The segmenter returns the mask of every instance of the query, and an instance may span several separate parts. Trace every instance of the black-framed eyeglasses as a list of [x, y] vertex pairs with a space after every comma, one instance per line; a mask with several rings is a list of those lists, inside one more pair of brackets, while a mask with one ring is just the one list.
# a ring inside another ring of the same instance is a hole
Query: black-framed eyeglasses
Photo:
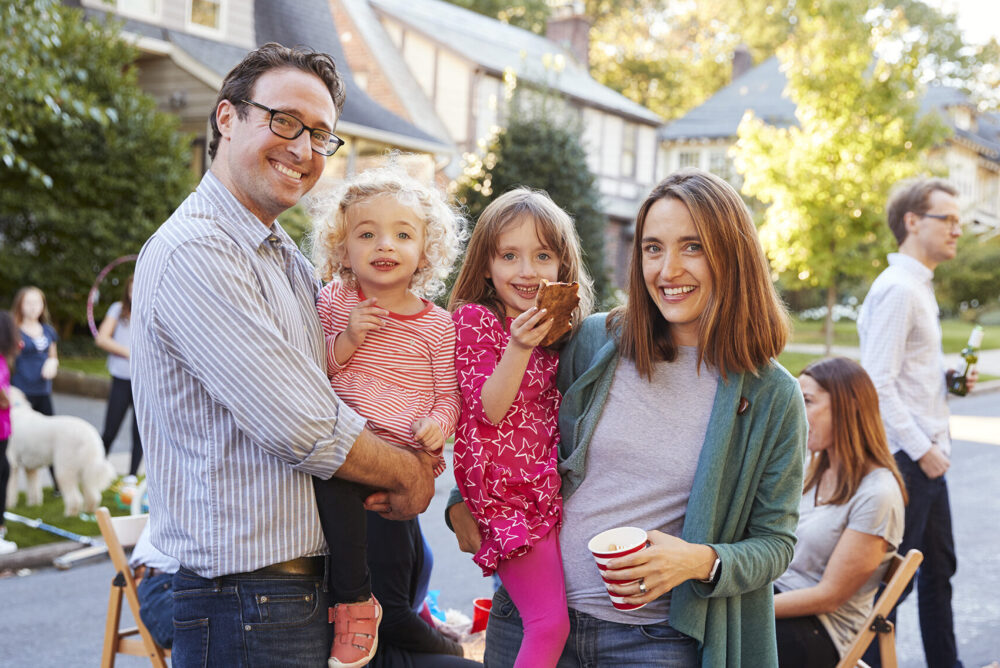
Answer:
[[920, 217], [931, 218], [945, 223], [952, 228], [961, 228], [961, 219], [957, 216], [953, 214], [942, 214], [922, 213]]
[[332, 156], [345, 142], [341, 138], [329, 131], [306, 126], [300, 119], [289, 113], [273, 109], [262, 104], [245, 99], [240, 102], [262, 109], [270, 114], [269, 128], [272, 133], [285, 139], [293, 140], [299, 137], [303, 131], [308, 131], [312, 150], [324, 156]]

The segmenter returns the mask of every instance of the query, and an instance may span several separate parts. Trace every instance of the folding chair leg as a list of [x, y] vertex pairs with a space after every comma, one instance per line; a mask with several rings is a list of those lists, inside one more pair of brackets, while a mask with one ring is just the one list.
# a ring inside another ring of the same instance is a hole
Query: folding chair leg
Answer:
[[119, 628], [122, 606], [122, 599], [123, 591], [121, 586], [112, 586], [110, 594], [106, 624], [101, 664], [101, 668], [114, 668], [118, 645]]
[[879, 649], [882, 668], [898, 668], [895, 643], [895, 634], [892, 622], [888, 621], [885, 622], [889, 627], [888, 631], [880, 632], [878, 635]]

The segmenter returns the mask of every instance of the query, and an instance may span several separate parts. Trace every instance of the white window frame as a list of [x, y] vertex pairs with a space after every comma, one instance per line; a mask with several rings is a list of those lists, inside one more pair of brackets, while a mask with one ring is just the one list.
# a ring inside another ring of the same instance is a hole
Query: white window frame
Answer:
[[139, 20], [158, 23], [162, 18], [163, 4], [164, 0], [154, 0], [154, 10], [150, 13], [139, 12], [122, 8], [123, 0], [93, 0], [89, 5], [105, 11], [111, 11], [118, 16], [132, 18]]
[[[680, 169], [687, 167], [693, 167], [701, 169], [702, 155], [702, 151], [698, 149], [684, 149], [678, 151], [677, 168]], [[692, 164], [683, 164], [684, 162], [685, 156], [693, 156], [696, 158], [696, 162]]]
[[[708, 160], [708, 171], [731, 183], [731, 181], [734, 171], [732, 163], [729, 158], [727, 150], [723, 148], [714, 148], [709, 151]], [[712, 163], [721, 160], [722, 167], [720, 171]]]
[[[637, 160], [638, 156], [639, 129], [637, 124], [626, 120], [623, 125], [622, 138], [622, 149], [619, 168], [619, 176], [624, 179], [635, 180], [638, 170]], [[631, 159], [626, 161], [626, 155], [631, 155]], [[628, 139], [631, 139], [631, 147], [630, 145]]]
[[186, 0], [185, 7], [185, 28], [187, 32], [212, 38], [222, 37], [225, 33], [225, 27], [227, 22], [229, 2], [228, 0], [219, 0], [219, 28], [212, 28], [192, 21], [192, 15], [194, 0]]

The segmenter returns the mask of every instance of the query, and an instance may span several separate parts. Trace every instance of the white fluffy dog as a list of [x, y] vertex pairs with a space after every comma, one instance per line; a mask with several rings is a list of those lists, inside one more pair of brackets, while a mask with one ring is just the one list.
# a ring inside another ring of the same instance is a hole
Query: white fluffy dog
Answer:
[[27, 499], [29, 506], [42, 504], [41, 480], [37, 474], [42, 467], [53, 466], [56, 480], [63, 499], [65, 516], [75, 516], [83, 510], [94, 513], [100, 502], [102, 493], [116, 477], [115, 468], [106, 458], [101, 436], [93, 426], [81, 418], [70, 416], [46, 416], [33, 410], [23, 394], [16, 387], [9, 390], [11, 402], [11, 433], [7, 453], [11, 471], [7, 492], [7, 507], [16, 505], [18, 490], [18, 469], [24, 468], [27, 481]]

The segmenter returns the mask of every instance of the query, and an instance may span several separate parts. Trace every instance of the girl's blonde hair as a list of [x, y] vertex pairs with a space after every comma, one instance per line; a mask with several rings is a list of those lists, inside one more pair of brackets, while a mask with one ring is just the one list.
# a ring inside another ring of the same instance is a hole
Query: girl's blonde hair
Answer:
[[687, 208], [701, 241], [712, 278], [713, 288], [700, 319], [698, 362], [706, 361], [717, 368], [725, 379], [727, 373], [755, 373], [783, 350], [789, 331], [788, 316], [770, 278], [769, 266], [748, 209], [739, 194], [724, 180], [704, 170], [689, 168], [672, 173], [657, 185], [641, 205], [637, 216], [628, 283], [629, 303], [612, 311], [608, 322], [610, 331], [620, 333], [620, 353], [634, 362], [640, 373], [651, 378], [654, 363], [659, 360], [673, 361], [678, 356], [670, 325], [663, 317], [646, 288], [642, 265], [642, 243], [646, 220], [653, 204], [662, 199], [676, 199]]
[[446, 202], [444, 195], [435, 187], [422, 183], [409, 175], [400, 167], [393, 165], [366, 170], [343, 182], [328, 195], [316, 198], [310, 208], [313, 214], [312, 255], [318, 276], [326, 282], [338, 277], [346, 283], [354, 284], [355, 278], [352, 271], [345, 266], [348, 229], [347, 212], [351, 206], [384, 195], [391, 195], [401, 204], [412, 209], [425, 224], [423, 256], [426, 262], [413, 276], [410, 287], [414, 293], [429, 299], [445, 292], [445, 282], [461, 249], [461, 245], [467, 235], [464, 216]]
[[18, 290], [15, 294], [11, 309], [11, 313], [15, 323], [19, 328], [23, 323], [23, 316], [22, 312], [23, 302], [29, 293], [33, 291], [37, 292], [41, 297], [43, 305], [42, 313], [40, 316], [39, 321], [44, 324], [51, 324], [50, 316], [47, 306], [47, 300], [43, 291], [39, 288], [35, 286], [25, 286]]
[[485, 275], [498, 250], [500, 236], [510, 226], [526, 216], [533, 220], [539, 239], [559, 257], [558, 282], [579, 282], [580, 302], [573, 315], [573, 323], [578, 324], [592, 312], [594, 302], [593, 282], [583, 263], [580, 243], [573, 220], [543, 191], [522, 187], [510, 191], [495, 199], [481, 214], [471, 236], [463, 263], [451, 293], [448, 308], [453, 311], [464, 304], [475, 303], [488, 307], [503, 323], [505, 311], [491, 280]]

